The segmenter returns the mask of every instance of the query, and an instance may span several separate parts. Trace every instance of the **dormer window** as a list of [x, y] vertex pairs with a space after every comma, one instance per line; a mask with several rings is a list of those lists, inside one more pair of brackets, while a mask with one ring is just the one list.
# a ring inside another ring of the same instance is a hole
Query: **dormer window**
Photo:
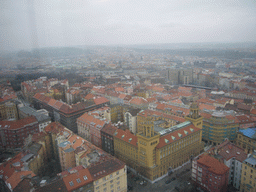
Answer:
[[70, 186], [74, 186], [74, 185], [73, 181], [71, 181], [69, 182]]

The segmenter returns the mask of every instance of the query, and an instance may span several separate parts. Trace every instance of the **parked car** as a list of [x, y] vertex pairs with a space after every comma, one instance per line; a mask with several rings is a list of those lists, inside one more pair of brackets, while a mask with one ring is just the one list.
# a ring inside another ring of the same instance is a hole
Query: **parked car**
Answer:
[[140, 182], [140, 185], [142, 185], [146, 184], [146, 181], [144, 180]]
[[138, 175], [137, 177], [134, 178], [134, 181], [140, 180], [139, 179]]
[[170, 181], [173, 181], [177, 179], [174, 177], [170, 179], [172, 180]]
[[166, 184], [168, 184], [172, 182], [172, 180], [168, 179], [170, 180], [166, 180], [165, 183]]

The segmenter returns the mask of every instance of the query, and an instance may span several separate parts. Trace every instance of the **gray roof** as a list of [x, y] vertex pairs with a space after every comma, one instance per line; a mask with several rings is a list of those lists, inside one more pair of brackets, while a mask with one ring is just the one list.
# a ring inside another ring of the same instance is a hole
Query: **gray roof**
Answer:
[[28, 154], [21, 158], [21, 161], [26, 162], [34, 156], [31, 152], [30, 154]]
[[32, 115], [36, 117], [37, 121], [40, 123], [51, 119], [50, 117], [42, 113], [44, 112], [40, 111], [36, 111], [35, 109], [28, 106], [23, 106], [25, 107], [20, 107], [19, 110], [24, 113], [28, 115]]
[[256, 164], [256, 155], [255, 157], [256, 153], [254, 151], [248, 158], [243, 161], [251, 165], [255, 166]]
[[39, 151], [42, 145], [38, 143], [34, 143], [28, 147], [29, 150], [32, 154], [37, 155], [38, 155], [38, 151]]

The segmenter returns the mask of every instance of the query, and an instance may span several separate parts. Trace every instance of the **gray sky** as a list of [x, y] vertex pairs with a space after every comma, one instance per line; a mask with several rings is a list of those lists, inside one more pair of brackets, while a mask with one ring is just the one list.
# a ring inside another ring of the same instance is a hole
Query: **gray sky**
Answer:
[[0, 0], [0, 51], [7, 50], [28, 49], [38, 47], [89, 45], [131, 44], [172, 43], [211, 42], [233, 42], [256, 41], [256, 0]]

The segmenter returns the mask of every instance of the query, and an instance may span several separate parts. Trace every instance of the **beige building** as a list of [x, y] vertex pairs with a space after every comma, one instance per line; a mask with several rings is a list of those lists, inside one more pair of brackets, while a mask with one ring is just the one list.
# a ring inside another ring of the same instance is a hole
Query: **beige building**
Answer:
[[116, 159], [111, 159], [109, 160], [96, 165], [89, 168], [89, 171], [94, 181], [93, 183], [95, 192], [126, 192], [127, 190], [127, 182], [126, 165], [122, 162]]

